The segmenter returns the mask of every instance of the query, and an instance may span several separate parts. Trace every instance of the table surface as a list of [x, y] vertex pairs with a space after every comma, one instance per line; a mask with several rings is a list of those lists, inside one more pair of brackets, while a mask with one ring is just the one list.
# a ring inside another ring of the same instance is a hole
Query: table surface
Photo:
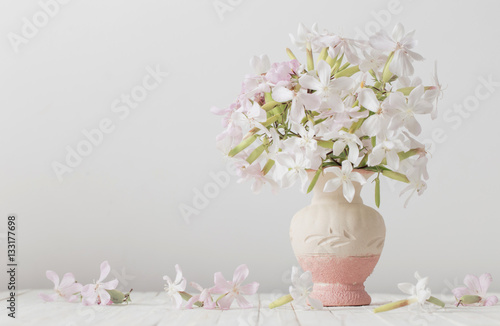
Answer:
[[272, 310], [268, 308], [268, 304], [279, 296], [279, 294], [256, 294], [248, 298], [255, 307], [248, 309], [240, 309], [235, 306], [229, 310], [207, 310], [202, 308], [177, 310], [173, 308], [165, 292], [133, 292], [131, 296], [133, 301], [127, 305], [97, 306], [84, 306], [80, 303], [54, 302], [44, 302], [39, 298], [38, 293], [53, 293], [49, 290], [24, 290], [17, 294], [16, 321], [7, 316], [7, 292], [0, 292], [1, 309], [0, 325], [60, 325], [69, 326], [92, 325], [139, 325], [143, 326], [154, 325], [227, 325], [231, 326], [278, 325], [315, 325], [368, 325], [372, 326], [403, 325], [450, 325], [477, 326], [500, 325], [500, 304], [490, 307], [455, 307], [451, 305], [454, 300], [451, 296], [441, 297], [447, 304], [446, 308], [429, 313], [420, 313], [409, 307], [405, 307], [387, 312], [374, 314], [372, 310], [375, 306], [397, 300], [404, 299], [404, 295], [372, 294], [372, 304], [368, 306], [354, 307], [330, 307], [320, 311], [307, 310], [288, 304]]

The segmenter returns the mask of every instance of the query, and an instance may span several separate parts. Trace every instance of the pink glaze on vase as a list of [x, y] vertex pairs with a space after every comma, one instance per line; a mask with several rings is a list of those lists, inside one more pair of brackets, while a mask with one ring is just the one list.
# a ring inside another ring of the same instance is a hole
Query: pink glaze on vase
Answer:
[[376, 210], [363, 204], [360, 194], [361, 188], [360, 184], [355, 183], [356, 194], [352, 202], [348, 203], [343, 196], [341, 189], [331, 193], [322, 192], [325, 182], [334, 175], [329, 173], [321, 176], [314, 189], [314, 194], [311, 204], [298, 212], [291, 221], [290, 236], [293, 249], [302, 269], [311, 271], [314, 284], [312, 296], [321, 300], [324, 306], [343, 306], [366, 305], [370, 304], [371, 299], [364, 287], [364, 282], [372, 272], [379, 259], [385, 240], [385, 225], [382, 217]]

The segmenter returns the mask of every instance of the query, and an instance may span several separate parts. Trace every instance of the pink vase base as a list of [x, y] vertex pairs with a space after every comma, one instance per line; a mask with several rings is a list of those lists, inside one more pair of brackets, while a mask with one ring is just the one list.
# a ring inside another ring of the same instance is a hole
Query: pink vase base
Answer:
[[374, 269], [381, 255], [364, 256], [360, 257], [353, 256], [349, 257], [338, 257], [331, 255], [318, 255], [316, 256], [299, 256], [298, 261], [304, 271], [311, 271], [314, 284], [313, 291], [311, 296], [320, 300], [324, 306], [352, 306], [367, 305], [371, 303], [371, 298], [364, 288], [364, 282]]

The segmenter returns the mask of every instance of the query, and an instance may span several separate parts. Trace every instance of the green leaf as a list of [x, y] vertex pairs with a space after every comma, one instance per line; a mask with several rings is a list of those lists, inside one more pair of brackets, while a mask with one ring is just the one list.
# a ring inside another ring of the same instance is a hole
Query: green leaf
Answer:
[[403, 182], [408, 183], [410, 182], [407, 177], [403, 174], [386, 169], [387, 170], [383, 170], [382, 173], [383, 175], [392, 179]]
[[360, 71], [359, 66], [354, 66], [340, 71], [334, 75], [335, 78], [344, 77], [350, 77], [356, 73]]
[[376, 145], [376, 136], [373, 136], [371, 139], [372, 148], [373, 147], [377, 146]]
[[321, 166], [316, 172], [307, 190], [307, 193], [311, 192], [313, 189], [318, 179], [321, 174], [322, 170]]
[[331, 58], [329, 55], [326, 59], [326, 61], [330, 66], [330, 67], [334, 68], [333, 67], [335, 64], [338, 56], [334, 57], [336, 58]]
[[252, 153], [247, 157], [246, 161], [250, 164], [252, 164], [264, 151], [266, 147], [265, 145], [260, 145], [252, 151]]
[[233, 157], [252, 144], [257, 138], [256, 134], [251, 136], [244, 139], [235, 147], [228, 153], [228, 156]]
[[375, 180], [375, 202], [378, 209], [380, 206], [380, 179], [378, 175], [377, 178]]
[[125, 294], [120, 291], [116, 290], [106, 290], [109, 294], [112, 302], [115, 304], [120, 304], [124, 302], [126, 297]]

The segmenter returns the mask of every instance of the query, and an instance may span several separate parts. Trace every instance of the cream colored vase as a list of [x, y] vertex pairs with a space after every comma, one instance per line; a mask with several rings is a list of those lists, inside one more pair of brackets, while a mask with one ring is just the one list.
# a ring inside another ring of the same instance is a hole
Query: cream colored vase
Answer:
[[[371, 273], [378, 261], [384, 245], [386, 229], [382, 216], [374, 209], [364, 204], [360, 196], [361, 187], [360, 183], [354, 183], [356, 195], [350, 204], [344, 197], [341, 186], [336, 192], [323, 192], [324, 184], [335, 175], [329, 172], [319, 178], [315, 187], [311, 204], [295, 214], [292, 220], [290, 230], [290, 237], [292, 246], [299, 263], [304, 271], [311, 271], [314, 284], [312, 296], [322, 301], [324, 306], [368, 305], [372, 300], [364, 288], [364, 282]], [[358, 170], [362, 173], [366, 176], [366, 171]]]

